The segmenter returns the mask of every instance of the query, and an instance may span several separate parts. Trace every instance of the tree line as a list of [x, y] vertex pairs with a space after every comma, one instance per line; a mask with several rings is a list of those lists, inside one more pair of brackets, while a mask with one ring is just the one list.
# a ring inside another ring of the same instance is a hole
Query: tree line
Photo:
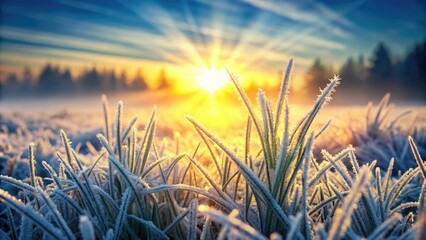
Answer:
[[[325, 64], [319, 57], [315, 60], [306, 73], [306, 92], [316, 92], [327, 84], [329, 78], [337, 72], [343, 80], [335, 97], [343, 99], [371, 99], [378, 98], [387, 92], [392, 92], [395, 98], [408, 99], [426, 100], [426, 40], [410, 48], [403, 57], [393, 57], [389, 48], [384, 42], [379, 42], [371, 54], [370, 58], [366, 61], [362, 55], [357, 58], [349, 57], [340, 68], [335, 72], [331, 66]], [[100, 70], [95, 67], [87, 69], [77, 76], [73, 77], [69, 68], [63, 68], [47, 63], [36, 76], [29, 67], [24, 67], [21, 74], [9, 73], [0, 83], [0, 89], [3, 88], [2, 95], [10, 96], [58, 94], [91, 93], [97, 92], [104, 93], [122, 91], [140, 91], [153, 89], [147, 82], [140, 69], [130, 78], [125, 70], [119, 73], [114, 70]], [[158, 74], [156, 88], [164, 89], [171, 87], [171, 82], [166, 73], [165, 69], [161, 69]]]
[[[389, 47], [383, 42], [379, 42], [373, 51], [367, 63], [361, 54], [357, 59], [349, 57], [343, 65], [337, 71], [342, 80], [338, 95], [345, 96], [376, 98], [381, 96], [387, 92], [391, 92], [396, 98], [403, 99], [409, 99], [426, 100], [426, 39], [423, 42], [419, 43], [408, 49], [405, 55], [401, 57], [393, 57]], [[322, 62], [318, 57], [310, 67], [306, 74], [307, 90], [312, 91], [316, 91], [326, 85], [328, 80], [336, 71]]]
[[[73, 77], [69, 68], [62, 68], [56, 65], [46, 64], [41, 70], [39, 74], [35, 74], [30, 67], [24, 67], [21, 74], [13, 73], [8, 74], [1, 82], [2, 95], [7, 96], [17, 96], [28, 95], [32, 96], [37, 95], [45, 95], [85, 93], [96, 93], [94, 92], [104, 93], [122, 91], [144, 91], [152, 88], [146, 80], [140, 68], [131, 78], [125, 71], [118, 73], [114, 69], [108, 70], [100, 70], [95, 67], [85, 70], [77, 76]], [[165, 69], [161, 69], [158, 74], [156, 89], [170, 88], [170, 82]]]

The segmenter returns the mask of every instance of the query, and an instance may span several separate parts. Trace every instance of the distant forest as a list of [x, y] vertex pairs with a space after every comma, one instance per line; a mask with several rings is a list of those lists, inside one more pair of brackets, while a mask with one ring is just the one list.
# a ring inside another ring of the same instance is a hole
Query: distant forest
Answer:
[[[307, 82], [306, 87], [306, 92], [312, 93], [325, 86], [332, 75], [338, 73], [342, 79], [342, 83], [337, 94], [342, 99], [354, 100], [358, 99], [372, 99], [380, 97], [387, 92], [392, 92], [394, 98], [410, 100], [419, 100], [426, 101], [426, 40], [408, 49], [405, 55], [397, 58], [392, 55], [388, 46], [382, 42], [378, 43], [367, 62], [362, 55], [355, 59], [351, 57], [336, 71], [317, 58], [307, 72], [305, 77]], [[100, 70], [94, 67], [85, 71], [78, 76], [73, 77], [69, 69], [47, 64], [43, 68], [38, 76], [34, 76], [30, 68], [25, 67], [19, 77], [16, 73], [9, 74], [1, 82], [1, 95], [5, 97], [28, 96], [40, 95], [41, 96], [57, 94], [92, 93], [96, 92], [105, 93], [123, 91], [140, 91], [150, 89], [140, 69], [131, 79], [124, 71], [118, 74], [113, 70]], [[158, 74], [157, 81], [158, 88], [169, 88], [171, 81], [167, 77], [166, 71], [162, 69]]]
[[391, 51], [384, 42], [379, 42], [370, 57], [367, 64], [362, 54], [356, 59], [349, 57], [344, 64], [340, 67], [338, 71], [333, 71], [333, 69], [325, 64], [318, 58], [313, 63], [306, 74], [307, 86], [307, 91], [316, 91], [326, 85], [329, 78], [335, 73], [340, 75], [342, 81], [336, 96], [340, 97], [339, 100], [346, 99], [346, 101], [363, 99], [376, 99], [387, 92], [391, 92], [394, 98], [402, 100], [419, 100], [426, 101], [426, 39], [421, 43], [419, 43], [407, 50], [406, 54], [399, 58], [392, 57]]
[[[46, 64], [42, 69], [37, 77], [34, 75], [32, 70], [28, 67], [24, 67], [20, 77], [15, 73], [8, 74], [1, 84], [1, 96], [6, 97], [38, 96], [71, 94], [80, 93], [107, 93], [125, 91], [141, 91], [151, 89], [142, 73], [140, 68], [133, 77], [129, 77], [125, 71], [118, 73], [114, 70], [100, 70], [95, 67], [83, 71], [80, 75], [73, 77], [69, 68], [63, 68], [50, 64]], [[164, 89], [170, 87], [170, 81], [167, 76], [165, 69], [161, 69], [158, 74], [156, 89]]]

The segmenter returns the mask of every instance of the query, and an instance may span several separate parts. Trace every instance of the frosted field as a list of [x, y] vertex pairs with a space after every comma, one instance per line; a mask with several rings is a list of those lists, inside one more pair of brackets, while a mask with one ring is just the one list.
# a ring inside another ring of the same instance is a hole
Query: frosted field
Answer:
[[[0, 191], [1, 206], [0, 217], [0, 237], [5, 238], [24, 236], [56, 238], [111, 239], [143, 238], [168, 239], [215, 239], [225, 236], [230, 239], [353, 239], [363, 237], [370, 239], [413, 239], [424, 235], [421, 218], [424, 207], [426, 169], [421, 158], [426, 155], [426, 106], [393, 106], [386, 95], [382, 102], [371, 106], [324, 106], [309, 128], [312, 111], [303, 122], [303, 116], [316, 108], [290, 104], [288, 118], [281, 119], [279, 125], [254, 103], [255, 114], [262, 133], [260, 138], [255, 121], [246, 122], [249, 112], [237, 96], [170, 95], [164, 92], [109, 96], [107, 121], [109, 131], [105, 131], [105, 120], [101, 97], [6, 101], [0, 102]], [[264, 109], [275, 109], [278, 96], [269, 107], [264, 100]], [[119, 100], [124, 100], [124, 106], [117, 104]], [[156, 104], [155, 117], [151, 114]]]
[[[119, 101], [124, 103], [123, 121], [127, 122], [134, 116], [139, 117], [135, 125], [139, 130], [143, 130], [155, 105], [156, 108], [157, 128], [155, 141], [162, 141], [173, 142], [178, 135], [182, 140], [180, 144], [189, 148], [184, 151], [191, 151], [199, 142], [196, 132], [185, 116], [192, 116], [223, 139], [227, 140], [231, 144], [238, 145], [243, 141], [248, 112], [242, 107], [241, 102], [234, 92], [227, 95], [213, 97], [199, 94], [171, 95], [166, 92], [147, 92], [143, 93], [132, 93], [122, 96], [108, 96], [111, 121], [115, 117], [114, 112]], [[63, 129], [69, 136], [75, 146], [91, 139], [91, 143], [100, 146], [96, 138], [97, 133], [103, 132], [104, 120], [101, 97], [102, 96], [81, 97], [51, 98], [31, 100], [8, 100], [0, 101], [0, 123], [2, 128], [8, 127], [10, 133], [16, 133], [17, 128], [29, 133], [24, 135], [29, 138], [18, 148], [27, 148], [28, 143], [41, 137], [48, 137], [52, 139], [59, 139], [59, 130]], [[316, 143], [332, 151], [340, 150], [349, 144], [354, 144], [353, 133], [361, 134], [366, 130], [368, 121], [372, 122], [378, 110], [378, 102], [374, 102], [370, 116], [367, 120], [368, 104], [348, 106], [330, 104], [321, 111], [313, 123], [315, 132], [319, 130], [324, 124], [331, 120], [329, 127]], [[408, 136], [408, 133], [424, 132], [426, 127], [426, 107], [419, 103], [415, 105], [393, 103], [391, 97], [384, 120], [380, 125], [380, 129], [385, 133], [390, 133], [388, 124], [392, 124], [391, 128]], [[294, 105], [290, 104], [291, 124], [296, 125], [312, 107], [305, 105]], [[8, 134], [3, 131], [2, 136], [7, 138]]]

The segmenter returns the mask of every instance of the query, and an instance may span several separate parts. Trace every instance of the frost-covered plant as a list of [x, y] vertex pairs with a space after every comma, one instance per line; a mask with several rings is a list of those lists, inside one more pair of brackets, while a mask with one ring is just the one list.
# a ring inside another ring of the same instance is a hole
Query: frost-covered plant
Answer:
[[[7, 176], [0, 176], [1, 184], [8, 184], [20, 189], [20, 201], [2, 189], [0, 193], [0, 198], [19, 215], [15, 216], [10, 215], [10, 234], [12, 238], [28, 236], [28, 230], [33, 237], [42, 237], [46, 234], [52, 238], [75, 238], [81, 236], [94, 239], [110, 236], [114, 238], [157, 237], [168, 238], [158, 226], [168, 227], [175, 232], [173, 228], [178, 222], [173, 222], [169, 215], [172, 208], [165, 199], [162, 193], [156, 194], [156, 190], [151, 188], [149, 184], [145, 181], [161, 160], [154, 162], [149, 167], [146, 161], [142, 165], [137, 157], [142, 156], [146, 159], [153, 142], [144, 145], [145, 137], [140, 148], [137, 148], [136, 130], [133, 126], [135, 119], [131, 121], [127, 128], [121, 130], [121, 119], [122, 103], [118, 104], [116, 121], [114, 125], [115, 135], [110, 137], [115, 140], [115, 144], [110, 146], [106, 139], [100, 135], [99, 137], [106, 150], [101, 150], [97, 159], [90, 166], [85, 166], [71, 144], [65, 132], [61, 131], [60, 134], [65, 150], [64, 156], [57, 152], [57, 158], [60, 163], [59, 170], [55, 170], [51, 165], [43, 161], [42, 165], [49, 173], [50, 177], [42, 179], [35, 174], [36, 170], [34, 155], [34, 146], [30, 145], [28, 152], [30, 179], [30, 184]], [[137, 158], [139, 170], [138, 175], [132, 174], [134, 171], [132, 167]], [[88, 233], [82, 231], [87, 229], [86, 222], [90, 222], [92, 231]], [[109, 164], [101, 164], [102, 160], [107, 160]], [[154, 134], [150, 129], [149, 134]]]
[[379, 160], [376, 165], [385, 171], [393, 157], [394, 160], [393, 174], [397, 174], [400, 169], [403, 172], [416, 166], [416, 162], [412, 158], [410, 154], [410, 147], [406, 137], [410, 136], [413, 138], [422, 156], [426, 156], [426, 129], [424, 123], [425, 113], [422, 111], [415, 112], [408, 110], [398, 112], [395, 108], [395, 105], [390, 103], [390, 95], [388, 92], [375, 108], [371, 101], [367, 106], [364, 117], [352, 119], [344, 119], [342, 126], [334, 126], [341, 134], [328, 134], [321, 139], [319, 145], [333, 151], [343, 148], [350, 144], [357, 149], [356, 156], [360, 159], [361, 163], [368, 163], [375, 159]]
[[[249, 123], [247, 128], [246, 149], [250, 144], [250, 122], [254, 125], [259, 138], [258, 142], [261, 147], [261, 154], [258, 159], [253, 159], [249, 149], [245, 150], [244, 161], [240, 158], [200, 124], [191, 118], [188, 118], [194, 125], [201, 135], [205, 135], [220, 147], [230, 158], [234, 162], [247, 184], [246, 189], [247, 193], [242, 196], [245, 215], [246, 221], [255, 226], [264, 234], [269, 235], [276, 231], [283, 233], [290, 228], [290, 222], [286, 212], [290, 206], [292, 193], [295, 188], [295, 180], [304, 159], [309, 159], [314, 135], [309, 133], [310, 126], [321, 108], [330, 100], [330, 96], [339, 82], [339, 77], [333, 78], [330, 83], [321, 93], [310, 112], [302, 119], [292, 132], [289, 128], [289, 112], [287, 96], [293, 63], [291, 58], [284, 75], [275, 112], [273, 113], [271, 103], [260, 89], [258, 93], [258, 99], [261, 110], [261, 119], [257, 114], [248, 97], [233, 74], [229, 75], [249, 113]], [[260, 166], [257, 173], [246, 162], [258, 160]], [[284, 120], [284, 130], [280, 141], [279, 126]], [[250, 206], [254, 206], [253, 214], [249, 215]], [[256, 203], [252, 205], [252, 200], [253, 195]], [[310, 226], [304, 226], [307, 230]]]
[[[104, 119], [104, 132], [97, 135], [102, 148], [98, 149], [88, 146], [88, 152], [97, 156], [92, 162], [85, 161], [85, 156], [74, 149], [65, 131], [60, 131], [63, 148], [56, 154], [57, 168], [35, 156], [35, 146], [31, 144], [26, 153], [28, 178], [23, 181], [6, 175], [1, 175], [0, 204], [6, 205], [1, 214], [7, 215], [7, 228], [0, 229], [0, 238], [105, 239], [197, 239], [269, 239], [359, 239], [412, 239], [421, 232], [421, 223], [418, 219], [425, 212], [426, 180], [426, 167], [413, 139], [409, 138], [408, 142], [418, 167], [406, 171], [396, 178], [391, 174], [396, 160], [391, 160], [386, 172], [376, 167], [376, 161], [360, 166], [354, 147], [350, 146], [334, 155], [325, 150], [321, 151], [321, 162], [314, 158], [312, 152], [316, 139], [327, 127], [329, 122], [315, 133], [312, 124], [319, 111], [329, 100], [340, 79], [335, 76], [321, 92], [311, 111], [294, 126], [290, 126], [290, 109], [287, 98], [293, 64], [291, 58], [283, 78], [276, 105], [272, 104], [260, 89], [258, 95], [259, 113], [255, 108], [233, 74], [229, 75], [248, 112], [245, 141], [242, 146], [229, 146], [191, 117], [187, 117], [199, 135], [207, 154], [200, 153], [201, 144], [196, 145], [192, 153], [167, 151], [155, 142], [156, 124], [156, 112], [155, 107], [142, 133], [136, 129], [136, 117], [131, 119], [126, 126], [123, 122], [123, 103], [118, 103], [114, 123], [110, 123], [107, 99], [103, 97]], [[6, 185], [19, 189], [18, 194], [10, 193], [4, 189]], [[40, 162], [48, 177], [38, 175]], [[373, 132], [378, 127], [372, 124], [369, 131]], [[252, 137], [253, 125], [258, 138]], [[210, 166], [205, 166], [206, 159], [211, 162]]]
[[[320, 166], [312, 157], [311, 152], [314, 139], [320, 134], [309, 133], [311, 125], [321, 107], [329, 101], [331, 94], [339, 81], [336, 76], [321, 93], [310, 112], [291, 131], [288, 123], [289, 109], [287, 103], [287, 92], [293, 63], [291, 59], [284, 76], [275, 114], [271, 110], [271, 104], [260, 89], [258, 96], [259, 103], [261, 110], [261, 118], [258, 117], [249, 99], [240, 86], [235, 77], [231, 73], [231, 78], [249, 113], [249, 120], [243, 160], [233, 151], [195, 120], [189, 118], [201, 135], [205, 135], [229, 156], [246, 182], [245, 194], [241, 194], [240, 199], [239, 211], [243, 213], [241, 217], [244, 221], [266, 236], [276, 232], [283, 234], [291, 232], [298, 238], [314, 238], [312, 225], [325, 224], [320, 230], [325, 227], [330, 238], [351, 237], [366, 237], [379, 234], [373, 230], [387, 231], [389, 226], [395, 225], [402, 217], [396, 214], [403, 209], [422, 205], [417, 203], [401, 203], [399, 208], [394, 208], [394, 204], [411, 179], [418, 173], [418, 167], [404, 182], [399, 184], [397, 188], [390, 188], [390, 175], [386, 179], [386, 193], [381, 192], [380, 175], [377, 179], [376, 188], [371, 189], [365, 183], [371, 173], [364, 166], [362, 171], [356, 159], [354, 149], [350, 147], [332, 157], [328, 152], [323, 151], [325, 161]], [[250, 144], [250, 122], [253, 122], [259, 138], [258, 142], [261, 147], [261, 154], [253, 157], [247, 149]], [[289, 216], [299, 214], [301, 216], [296, 225], [301, 227], [299, 231], [289, 231], [292, 225]], [[282, 109], [285, 105], [285, 109], [283, 134], [281, 140], [277, 137]], [[340, 161], [345, 158], [349, 158], [354, 170], [350, 174]], [[336, 210], [340, 202], [346, 201], [359, 207], [355, 209], [352, 205], [345, 206], [344, 212]], [[407, 216], [404, 225], [398, 229], [403, 229], [413, 216], [412, 213]], [[357, 195], [351, 200], [346, 200], [354, 190]], [[257, 162], [260, 167], [253, 169], [253, 162]], [[310, 164], [314, 167], [315, 171], [309, 171]], [[361, 181], [365, 184], [357, 185], [353, 183]], [[310, 181], [308, 172], [314, 175]], [[322, 133], [327, 124], [318, 132]], [[340, 224], [347, 224], [343, 229]], [[334, 221], [342, 223], [336, 225]], [[375, 163], [368, 167], [373, 168]]]

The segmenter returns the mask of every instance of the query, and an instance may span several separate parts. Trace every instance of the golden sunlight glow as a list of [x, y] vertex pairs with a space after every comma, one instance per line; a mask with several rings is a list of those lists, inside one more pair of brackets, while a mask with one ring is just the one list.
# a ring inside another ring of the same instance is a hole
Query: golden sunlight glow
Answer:
[[216, 92], [225, 86], [228, 81], [229, 78], [227, 73], [224, 69], [220, 70], [214, 69], [203, 69], [199, 75], [196, 80], [197, 82], [198, 87], [199, 87], [207, 91], [212, 94]]

